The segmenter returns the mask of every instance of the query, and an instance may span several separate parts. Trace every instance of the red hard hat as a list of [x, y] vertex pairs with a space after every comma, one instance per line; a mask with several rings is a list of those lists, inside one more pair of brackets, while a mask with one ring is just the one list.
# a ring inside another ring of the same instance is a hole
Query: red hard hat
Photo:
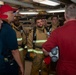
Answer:
[[17, 9], [10, 6], [6, 4], [4, 6], [3, 4], [0, 8], [0, 13], [2, 14], [9, 11], [17, 11]]

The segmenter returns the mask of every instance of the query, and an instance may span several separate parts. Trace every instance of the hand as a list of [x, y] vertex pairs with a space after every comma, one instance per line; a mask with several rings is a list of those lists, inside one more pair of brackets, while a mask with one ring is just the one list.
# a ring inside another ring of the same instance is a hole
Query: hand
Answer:
[[49, 51], [48, 53], [44, 48], [42, 49], [45, 55], [48, 56], [49, 55]]
[[22, 67], [20, 67], [21, 75], [24, 75], [24, 68]]

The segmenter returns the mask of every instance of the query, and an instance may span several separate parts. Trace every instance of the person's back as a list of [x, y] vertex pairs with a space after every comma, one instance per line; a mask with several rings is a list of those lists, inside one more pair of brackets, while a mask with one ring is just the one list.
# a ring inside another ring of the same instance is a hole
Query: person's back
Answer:
[[70, 4], [72, 5], [69, 5], [66, 7], [65, 16], [66, 21], [64, 25], [65, 26], [60, 27], [54, 31], [53, 31], [51, 35], [48, 39], [47, 42], [46, 41], [43, 45], [43, 50], [46, 55], [47, 55], [49, 51], [51, 51], [52, 48], [56, 46], [58, 46], [59, 50], [59, 58], [57, 66], [57, 74], [60, 75], [76, 75], [76, 12], [75, 14], [76, 10], [76, 5], [74, 4]]
[[[70, 75], [72, 74], [71, 73], [74, 75], [76, 75], [76, 69], [73, 68], [76, 68], [76, 20], [72, 20], [72, 21], [67, 22], [64, 26], [57, 30], [58, 35], [57, 33], [56, 37], [57, 35], [57, 44], [59, 48], [59, 59], [57, 67], [59, 67], [56, 69], [60, 71], [57, 72], [62, 73], [61, 69], [62, 70], [63, 69], [68, 71], [67, 73], [67, 75], [68, 75], [68, 73], [69, 71]], [[64, 75], [64, 72], [63, 74]], [[66, 72], [65, 74], [66, 75]]]
[[[62, 28], [61, 26], [61, 29], [58, 30], [58, 34], [57, 35], [59, 38], [58, 39], [58, 43], [60, 51], [60, 58], [59, 56], [60, 60], [68, 61], [72, 62], [70, 61], [74, 61], [73, 64], [76, 60], [76, 56], [75, 58], [76, 54], [76, 20], [71, 20], [73, 21], [70, 21], [66, 23], [65, 24]], [[61, 37], [59, 37], [59, 36], [60, 36]]]

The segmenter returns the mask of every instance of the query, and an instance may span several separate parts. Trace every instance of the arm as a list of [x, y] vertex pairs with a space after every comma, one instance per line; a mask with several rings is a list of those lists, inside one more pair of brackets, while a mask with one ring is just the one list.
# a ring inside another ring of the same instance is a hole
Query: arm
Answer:
[[47, 52], [44, 48], [42, 49], [45, 55], [48, 56], [49, 54], [48, 50]]
[[56, 31], [53, 31], [45, 43], [42, 45], [43, 51], [45, 54], [46, 56], [48, 51], [49, 53], [52, 49], [53, 48], [57, 46], [57, 35]]
[[[12, 54], [15, 60], [19, 66], [22, 73], [22, 75], [24, 75], [24, 73], [22, 72], [24, 72], [23, 68], [23, 64], [22, 64], [19, 52], [17, 49], [18, 49], [18, 45], [15, 31], [11, 28], [9, 27], [7, 31], [7, 37], [6, 35], [7, 40], [6, 38], [7, 42], [7, 47], [8, 49]], [[10, 32], [10, 33], [9, 34], [9, 32]]]
[[24, 71], [23, 66], [20, 55], [19, 50], [15, 49], [17, 50], [12, 50], [12, 54], [15, 60], [18, 64], [22, 73], [22, 75], [24, 75]]

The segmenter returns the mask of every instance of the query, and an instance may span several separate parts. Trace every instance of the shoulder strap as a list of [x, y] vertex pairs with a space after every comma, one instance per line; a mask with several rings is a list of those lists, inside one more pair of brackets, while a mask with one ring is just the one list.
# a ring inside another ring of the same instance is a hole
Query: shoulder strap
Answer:
[[26, 33], [23, 27], [22, 26], [23, 32], [26, 36]]
[[25, 41], [26, 39], [26, 43], [25, 43], [27, 46], [27, 34], [24, 29], [22, 25], [23, 32], [22, 35], [24, 32], [25, 37], [26, 35]]
[[50, 32], [50, 30], [52, 26], [51, 25], [46, 27], [45, 28], [47, 32]]
[[45, 28], [48, 33], [49, 31], [49, 30], [46, 26]]
[[50, 34], [50, 29], [52, 28], [48, 27], [45, 27], [48, 37]]
[[33, 49], [35, 49], [35, 45], [36, 37], [36, 27], [34, 27], [33, 30]]

